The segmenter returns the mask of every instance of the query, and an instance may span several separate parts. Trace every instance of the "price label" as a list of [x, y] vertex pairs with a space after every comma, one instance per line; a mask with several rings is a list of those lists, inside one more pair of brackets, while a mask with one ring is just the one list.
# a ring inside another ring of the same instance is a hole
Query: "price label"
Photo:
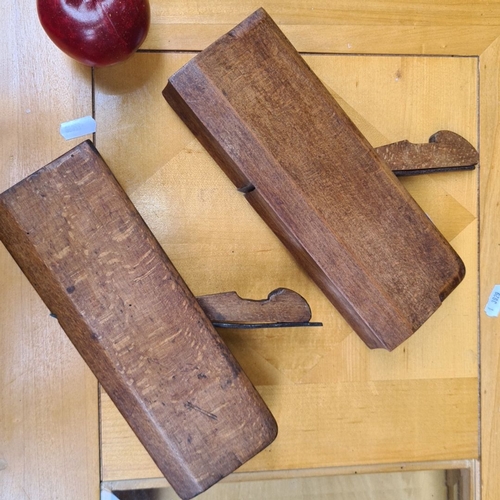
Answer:
[[491, 317], [498, 317], [500, 312], [500, 285], [496, 285], [491, 293], [487, 304], [485, 310], [486, 314]]

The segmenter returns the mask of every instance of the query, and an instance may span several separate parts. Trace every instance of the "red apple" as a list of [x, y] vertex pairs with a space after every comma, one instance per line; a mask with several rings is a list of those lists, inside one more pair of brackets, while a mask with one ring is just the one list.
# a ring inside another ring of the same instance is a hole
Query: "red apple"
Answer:
[[42, 26], [50, 38], [63, 52], [84, 64], [97, 67], [111, 65], [126, 59], [137, 50], [144, 40], [148, 32], [150, 21], [150, 11], [149, 0], [37, 0], [38, 15]]

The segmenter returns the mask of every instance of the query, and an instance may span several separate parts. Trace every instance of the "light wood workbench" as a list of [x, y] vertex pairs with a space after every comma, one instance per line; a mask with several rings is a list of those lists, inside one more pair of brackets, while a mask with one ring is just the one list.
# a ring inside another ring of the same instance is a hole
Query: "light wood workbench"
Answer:
[[[64, 141], [57, 131], [61, 122], [93, 113], [97, 121], [96, 145], [195, 294], [237, 290], [243, 297], [260, 298], [279, 285], [295, 289], [311, 303], [315, 320], [324, 321], [323, 329], [221, 333], [275, 414], [281, 430], [277, 442], [243, 467], [239, 477], [260, 477], [421, 468], [465, 468], [471, 470], [474, 495], [494, 500], [500, 492], [497, 375], [500, 351], [497, 319], [487, 317], [482, 310], [494, 285], [500, 283], [499, 119], [500, 2], [402, 2], [374, 1], [326, 2], [221, 0], [203, 5], [193, 1], [152, 0], [152, 29], [141, 51], [124, 65], [93, 71], [69, 60], [54, 47], [38, 25], [34, 3], [24, 0], [0, 7], [5, 44], [0, 58], [1, 86], [0, 192], [83, 140]], [[406, 138], [421, 143], [439, 129], [452, 129], [480, 148], [480, 171], [424, 176], [403, 182], [466, 262], [468, 276], [437, 313], [411, 339], [393, 352], [369, 351], [305, 275], [164, 101], [161, 92], [171, 72], [260, 6], [266, 8], [374, 146]], [[98, 498], [100, 482], [155, 481], [159, 473], [83, 362], [4, 248], [0, 246], [0, 498]]]

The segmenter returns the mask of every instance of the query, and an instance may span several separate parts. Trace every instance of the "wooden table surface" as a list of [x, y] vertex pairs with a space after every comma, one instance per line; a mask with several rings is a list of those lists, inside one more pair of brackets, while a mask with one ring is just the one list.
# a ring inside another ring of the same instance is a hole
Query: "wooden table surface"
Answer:
[[[313, 319], [325, 322], [323, 329], [246, 332], [226, 331], [222, 335], [277, 418], [281, 433], [274, 445], [243, 467], [244, 472], [338, 470], [354, 467], [388, 470], [402, 463], [431, 468], [466, 463], [480, 464], [482, 497], [493, 500], [500, 491], [497, 376], [500, 344], [497, 339], [498, 319], [487, 317], [482, 310], [494, 285], [500, 283], [500, 232], [498, 228], [500, 182], [498, 125], [500, 36], [500, 2], [409, 2], [365, 1], [308, 3], [273, 1], [258, 5], [246, 0], [221, 0], [202, 7], [197, 1], [152, 1], [152, 29], [141, 51], [125, 64], [92, 72], [60, 54], [38, 26], [34, 2], [22, 1], [1, 7], [5, 45], [0, 57], [1, 91], [0, 192], [83, 140], [65, 141], [59, 134], [59, 123], [94, 113], [97, 121], [96, 145], [192, 290], [197, 294], [233, 290], [252, 298], [264, 297], [273, 287], [286, 286], [302, 293], [313, 307]], [[169, 76], [187, 60], [262, 5], [268, 11], [373, 145], [405, 139], [423, 143], [438, 129], [452, 129], [480, 148], [481, 170], [406, 179], [404, 184], [467, 263], [467, 278], [423, 328], [394, 352], [369, 351], [301, 270], [164, 101], [161, 92]], [[98, 498], [100, 483], [158, 477], [159, 473], [105, 394], [100, 395], [97, 382], [4, 248], [0, 246], [0, 498]]]

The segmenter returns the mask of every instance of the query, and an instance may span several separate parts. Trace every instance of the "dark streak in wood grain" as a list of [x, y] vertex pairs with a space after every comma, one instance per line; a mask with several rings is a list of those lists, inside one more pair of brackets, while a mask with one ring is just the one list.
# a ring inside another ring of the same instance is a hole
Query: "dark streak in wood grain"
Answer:
[[204, 415], [213, 420], [217, 420], [217, 415], [201, 408], [198, 406], [193, 404], [189, 401], [185, 403], [185, 407], [190, 410], [194, 410], [199, 412]]

